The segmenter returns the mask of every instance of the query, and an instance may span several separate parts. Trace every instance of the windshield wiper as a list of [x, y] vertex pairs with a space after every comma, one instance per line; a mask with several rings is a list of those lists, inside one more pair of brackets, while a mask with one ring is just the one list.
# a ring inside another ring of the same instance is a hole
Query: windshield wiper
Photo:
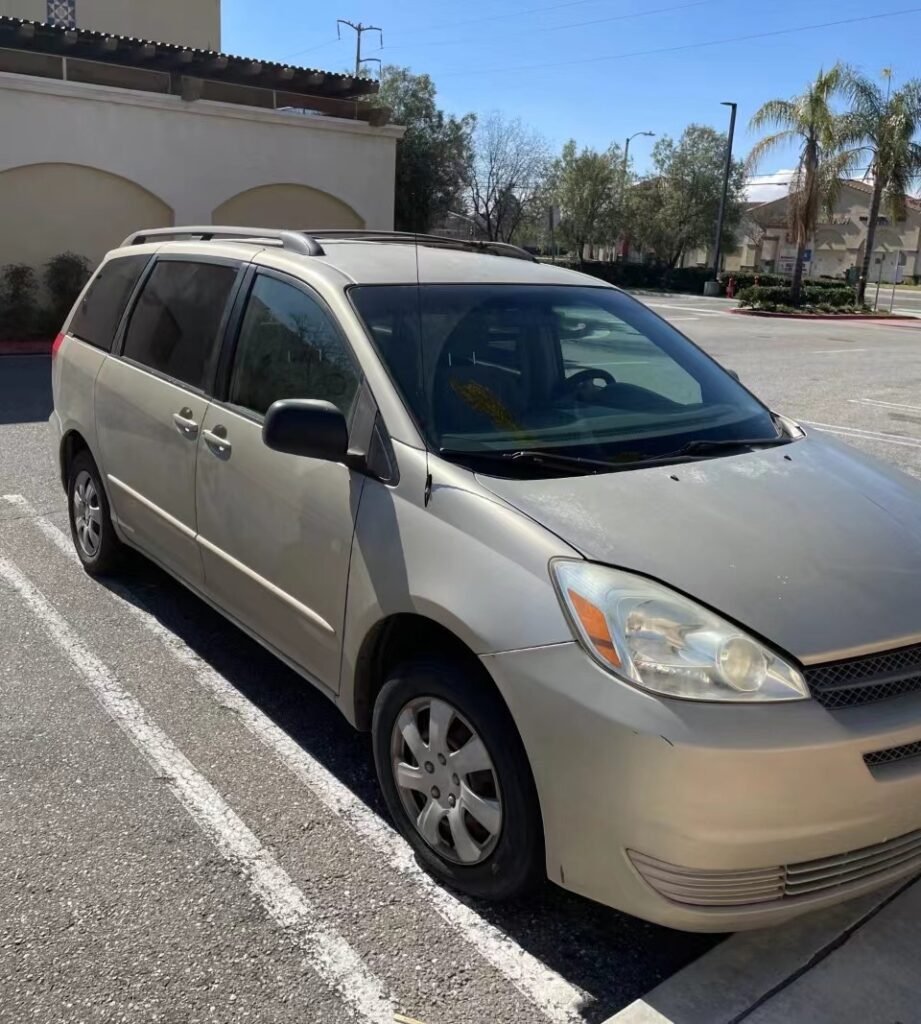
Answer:
[[690, 441], [676, 450], [660, 457], [667, 458], [727, 450], [766, 448], [783, 445], [792, 442], [793, 438], [786, 436], [771, 438], [741, 439], [699, 439]]
[[513, 463], [575, 469], [580, 468], [592, 471], [617, 469], [620, 464], [615, 462], [568, 455], [550, 450], [538, 449], [527, 449], [508, 451], [463, 450], [447, 448], [439, 448], [439, 454], [448, 458], [468, 458], [508, 464]]

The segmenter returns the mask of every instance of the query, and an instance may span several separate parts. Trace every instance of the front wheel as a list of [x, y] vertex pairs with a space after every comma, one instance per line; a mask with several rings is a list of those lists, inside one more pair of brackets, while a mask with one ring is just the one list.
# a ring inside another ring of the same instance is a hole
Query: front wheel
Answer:
[[403, 664], [391, 674], [376, 700], [373, 724], [374, 753], [378, 777], [391, 815], [425, 867], [440, 880], [473, 897], [496, 900], [512, 898], [533, 887], [544, 875], [542, 823], [530, 768], [511, 716], [489, 681], [446, 660], [429, 658]]

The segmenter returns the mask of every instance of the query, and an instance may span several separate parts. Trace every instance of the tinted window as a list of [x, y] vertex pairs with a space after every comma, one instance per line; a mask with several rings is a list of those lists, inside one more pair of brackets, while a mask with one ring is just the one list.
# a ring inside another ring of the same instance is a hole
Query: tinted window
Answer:
[[778, 432], [767, 409], [713, 361], [642, 304], [613, 289], [589, 286], [433, 285], [418, 286], [362, 286], [349, 292], [392, 376], [433, 447], [476, 453], [551, 447], [578, 457], [630, 460], [670, 453], [692, 440], [775, 439]]
[[322, 399], [333, 403], [348, 417], [358, 386], [359, 378], [344, 344], [329, 315], [321, 305], [302, 290], [271, 277], [259, 276], [252, 290], [239, 336], [228, 401], [263, 415], [274, 401], [289, 398]]
[[71, 334], [95, 346], [110, 351], [115, 334], [129, 297], [150, 257], [145, 255], [114, 258], [101, 267], [75, 312], [69, 328]]
[[182, 261], [161, 261], [155, 267], [146, 282], [131, 317], [124, 344], [124, 355], [173, 378], [200, 389], [204, 387], [206, 367], [213, 352], [221, 319], [238, 270], [232, 266]]

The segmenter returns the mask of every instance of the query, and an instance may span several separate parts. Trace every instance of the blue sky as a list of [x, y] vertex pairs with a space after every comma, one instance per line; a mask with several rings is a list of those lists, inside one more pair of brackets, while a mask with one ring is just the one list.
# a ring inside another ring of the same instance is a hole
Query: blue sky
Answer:
[[[522, 118], [559, 147], [568, 138], [600, 148], [642, 129], [676, 136], [692, 120], [725, 128], [729, 112], [719, 102], [732, 99], [739, 104], [736, 153], [744, 154], [755, 139], [747, 131], [748, 118], [765, 99], [797, 93], [819, 68], [843, 59], [871, 73], [892, 66], [896, 82], [921, 73], [921, 0], [881, 0], [879, 7], [862, 0], [777, 0], [752, 5], [736, 0], [472, 0], [450, 4], [442, 0], [343, 0], [332, 3], [297, 0], [223, 0], [223, 49], [228, 52], [332, 70], [344, 70], [354, 62], [354, 33], [347, 31], [336, 41], [336, 17], [382, 26], [384, 46], [380, 51], [376, 34], [365, 35], [365, 54], [433, 75], [442, 107], [456, 113], [498, 110]], [[630, 145], [638, 170], [644, 171], [653, 139], [639, 138]], [[792, 154], [780, 154], [762, 169], [769, 172], [792, 166]], [[898, 11], [912, 12], [864, 21], [851, 20]], [[831, 21], [848, 23], [813, 30], [803, 27]], [[738, 37], [783, 31], [761, 39]], [[757, 198], [773, 196], [770, 188], [762, 188]]]

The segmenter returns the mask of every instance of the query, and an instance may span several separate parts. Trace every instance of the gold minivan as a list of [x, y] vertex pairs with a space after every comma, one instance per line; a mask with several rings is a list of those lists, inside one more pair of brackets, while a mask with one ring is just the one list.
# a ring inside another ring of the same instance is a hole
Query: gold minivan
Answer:
[[722, 931], [766, 925], [866, 892], [921, 868], [921, 484], [772, 411], [718, 364], [639, 301], [593, 278], [537, 262], [515, 246], [378, 232], [181, 227], [140, 232], [108, 255], [80, 298], [54, 346], [52, 433], [79, 557], [90, 574], [115, 573], [127, 546], [155, 561], [326, 694], [358, 729], [372, 730], [377, 771], [389, 811], [424, 865], [443, 882], [475, 897], [506, 898], [543, 879], [673, 928]]

